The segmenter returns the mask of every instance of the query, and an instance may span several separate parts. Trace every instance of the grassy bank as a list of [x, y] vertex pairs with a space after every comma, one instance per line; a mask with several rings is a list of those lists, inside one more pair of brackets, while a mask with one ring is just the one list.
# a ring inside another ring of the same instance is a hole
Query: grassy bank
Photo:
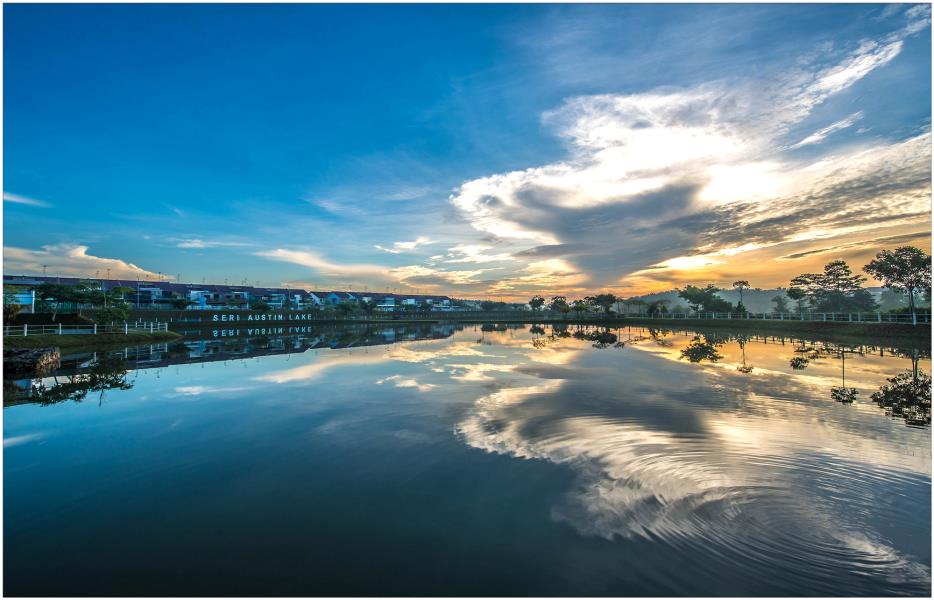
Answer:
[[3, 338], [4, 347], [13, 348], [26, 348], [55, 347], [72, 350], [77, 349], [95, 350], [165, 342], [180, 339], [181, 335], [174, 332], [132, 332], [128, 334], [116, 333], [53, 335], [8, 336]]

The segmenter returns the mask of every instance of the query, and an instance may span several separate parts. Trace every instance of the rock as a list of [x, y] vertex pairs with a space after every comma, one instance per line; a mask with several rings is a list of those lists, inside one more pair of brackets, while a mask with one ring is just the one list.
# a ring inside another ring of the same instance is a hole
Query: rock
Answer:
[[60, 353], [58, 348], [52, 347], [48, 348], [22, 349], [4, 349], [4, 368], [7, 373], [44, 373], [58, 368], [60, 364]]

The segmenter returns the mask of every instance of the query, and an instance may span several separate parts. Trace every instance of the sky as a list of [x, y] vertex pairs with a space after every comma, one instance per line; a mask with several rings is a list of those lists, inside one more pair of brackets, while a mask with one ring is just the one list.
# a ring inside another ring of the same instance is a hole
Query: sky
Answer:
[[787, 286], [790, 278], [842, 257], [857, 271], [879, 250], [909, 244], [931, 249], [931, 38], [930, 5], [6, 5], [4, 11], [3, 265], [6, 273], [98, 277], [447, 294], [464, 298], [526, 299], [532, 294], [579, 296], [604, 290], [627, 296], [710, 282], [724, 287], [741, 278], [761, 288]]

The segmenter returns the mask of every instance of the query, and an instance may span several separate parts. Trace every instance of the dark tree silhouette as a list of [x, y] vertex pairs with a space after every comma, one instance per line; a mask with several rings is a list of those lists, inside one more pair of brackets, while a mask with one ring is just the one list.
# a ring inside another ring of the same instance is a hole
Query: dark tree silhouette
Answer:
[[912, 246], [902, 246], [892, 251], [884, 250], [876, 255], [874, 259], [864, 267], [864, 271], [880, 281], [889, 289], [908, 293], [910, 311], [914, 315], [916, 311], [915, 302], [915, 293], [920, 290], [928, 293], [931, 288], [931, 256], [920, 249]]

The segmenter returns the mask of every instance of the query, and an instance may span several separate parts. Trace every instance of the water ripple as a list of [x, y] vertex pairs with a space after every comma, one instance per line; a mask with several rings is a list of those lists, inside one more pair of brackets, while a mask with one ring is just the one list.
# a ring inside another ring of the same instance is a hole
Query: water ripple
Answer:
[[[776, 423], [760, 417], [724, 411], [699, 411], [700, 430], [680, 432], [649, 426], [639, 417], [601, 416], [590, 405], [578, 415], [574, 410], [576, 393], [562, 394], [561, 381], [547, 380], [540, 386], [503, 389], [480, 399], [456, 430], [463, 442], [490, 452], [549, 461], [573, 469], [577, 483], [552, 510], [552, 519], [571, 525], [581, 534], [620, 543], [651, 542], [703, 564], [707, 571], [728, 573], [731, 580], [753, 582], [769, 573], [782, 573], [771, 585], [792, 595], [805, 589], [814, 594], [858, 594], [877, 590], [881, 582], [908, 593], [925, 593], [930, 586], [930, 556], [913, 556], [897, 550], [875, 527], [877, 520], [922, 528], [929, 522], [929, 509], [893, 499], [930, 494], [929, 458], [899, 466], [887, 459], [899, 454], [886, 439], [862, 438], [856, 443], [855, 434], [842, 424], [824, 422], [818, 433], [792, 427], [776, 434]], [[680, 574], [634, 555], [642, 574], [668, 586], [693, 572], [691, 567]], [[815, 419], [815, 411], [796, 404], [794, 411], [799, 419]], [[684, 591], [697, 590], [696, 582], [684, 580]], [[788, 411], [778, 400], [770, 411]]]

